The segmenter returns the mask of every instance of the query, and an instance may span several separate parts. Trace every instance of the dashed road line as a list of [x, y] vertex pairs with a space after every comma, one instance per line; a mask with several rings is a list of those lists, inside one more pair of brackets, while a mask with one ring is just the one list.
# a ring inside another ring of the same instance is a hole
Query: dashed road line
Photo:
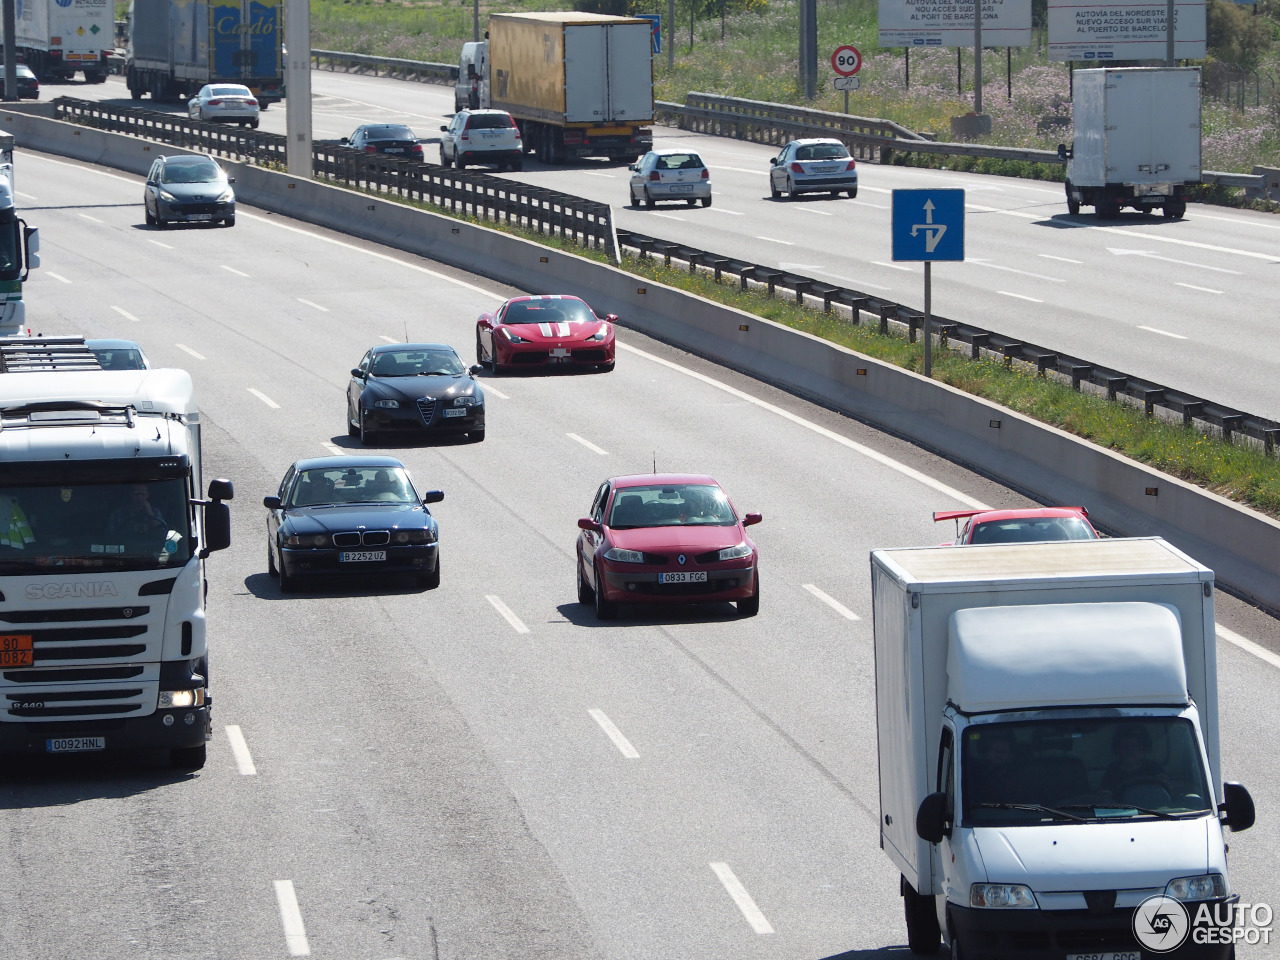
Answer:
[[280, 405], [260, 391], [251, 387], [245, 389], [273, 409], [279, 409]]
[[304, 298], [298, 297], [296, 301], [322, 312], [330, 312], [328, 308]]
[[256, 775], [257, 771], [253, 759], [239, 725], [227, 725], [225, 728], [239, 772], [244, 776]]
[[1189, 284], [1180, 282], [1175, 282], [1176, 285], [1195, 291], [1221, 295], [1224, 291]]
[[88, 221], [99, 224], [102, 224], [104, 221], [84, 213], [79, 213], [78, 216]]
[[160, 241], [149, 238], [147, 238], [149, 242], [157, 246], [167, 250], [173, 250], [174, 247]]
[[1011, 292], [1001, 290], [996, 292], [1002, 295], [1027, 301], [1034, 303], [1043, 303], [1044, 301], [1027, 296]]
[[853, 621], [857, 621], [862, 619], [846, 607], [830, 596], [813, 584], [803, 584], [803, 589], [847, 619]]
[[792, 242], [783, 240], [765, 236], [757, 236], [755, 239], [782, 245], [796, 245]]
[[193, 357], [199, 360], [204, 360], [208, 358], [193, 349], [181, 343], [176, 343], [175, 346], [179, 349]]
[[745, 918], [757, 934], [770, 934], [775, 931], [743, 885], [726, 863], [713, 861], [710, 866]]
[[227, 265], [220, 265], [221, 268], [233, 274], [247, 279], [250, 275]]
[[1042, 253], [1037, 256], [1047, 259], [1079, 265], [1083, 265], [1084, 261], [1081, 261], [1054, 255], [1044, 254]]
[[46, 270], [42, 272], [47, 276], [66, 284], [71, 284], [71, 281], [57, 273]]
[[343, 456], [348, 452], [339, 447], [335, 444], [331, 442], [322, 442], [322, 446], [333, 456]]
[[1148, 326], [1138, 325], [1138, 328], [1156, 334], [1171, 338], [1184, 340], [1188, 339], [1186, 336], [1180, 335]]
[[626, 759], [638, 759], [639, 755], [635, 748], [603, 711], [592, 708], [588, 712]]
[[567, 433], [566, 436], [594, 452], [600, 455], [608, 455], [606, 451], [575, 433]]
[[112, 306], [111, 309], [131, 322], [140, 322], [138, 318], [122, 308], [118, 306]]
[[485, 598], [494, 608], [513, 628], [518, 634], [526, 634], [530, 632], [528, 628], [519, 618], [500, 598], [495, 595], [486, 595]]
[[914, 272], [913, 268], [893, 263], [878, 261], [871, 261], [872, 264], [879, 266], [907, 272]]
[[310, 950], [292, 880], [274, 880], [274, 886], [286, 941], [287, 948], [291, 956], [309, 956]]

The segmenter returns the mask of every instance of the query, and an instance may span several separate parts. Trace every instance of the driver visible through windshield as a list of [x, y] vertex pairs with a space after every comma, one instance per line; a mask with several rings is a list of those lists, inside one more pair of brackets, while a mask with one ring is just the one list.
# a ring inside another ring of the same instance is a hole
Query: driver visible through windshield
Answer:
[[619, 489], [612, 504], [607, 525], [615, 529], [693, 525], [731, 526], [737, 523], [737, 519], [725, 493], [717, 486], [702, 484], [677, 484], [673, 485], [627, 487]]
[[380, 353], [375, 356], [372, 366], [372, 373], [381, 377], [431, 375], [446, 375], [451, 376], [463, 374], [465, 367], [454, 352], [413, 350], [410, 351], [389, 351]]

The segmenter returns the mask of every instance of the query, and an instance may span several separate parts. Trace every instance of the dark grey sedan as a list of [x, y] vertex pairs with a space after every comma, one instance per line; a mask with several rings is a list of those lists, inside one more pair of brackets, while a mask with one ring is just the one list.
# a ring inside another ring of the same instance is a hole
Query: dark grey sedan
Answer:
[[479, 364], [468, 369], [450, 345], [437, 343], [380, 344], [367, 351], [357, 367], [351, 370], [347, 400], [348, 434], [360, 438], [362, 445], [371, 445], [378, 434], [466, 434], [471, 441], [483, 441], [485, 434], [485, 414], [484, 393], [474, 375], [483, 369]]
[[163, 228], [172, 222], [219, 222], [229, 227], [235, 224], [235, 195], [232, 186], [234, 182], [211, 157], [200, 155], [181, 155], [157, 157], [149, 171], [144, 190], [144, 208], [146, 223]]

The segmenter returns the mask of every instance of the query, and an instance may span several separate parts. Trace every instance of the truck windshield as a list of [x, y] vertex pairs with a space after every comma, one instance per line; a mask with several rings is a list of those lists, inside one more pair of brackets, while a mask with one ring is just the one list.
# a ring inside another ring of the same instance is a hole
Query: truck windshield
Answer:
[[60, 485], [0, 485], [0, 574], [65, 573], [73, 569], [98, 570], [144, 570], [180, 567], [190, 559], [192, 547], [191, 514], [185, 480], [178, 478], [132, 483], [72, 483]]
[[11, 281], [20, 278], [23, 271], [21, 224], [16, 218], [0, 218], [0, 281]]
[[1209, 809], [1210, 794], [1194, 727], [1188, 719], [1175, 717], [1116, 717], [1112, 718], [1045, 720], [974, 725], [964, 732], [961, 757], [963, 810], [965, 826], [1033, 824], [1048, 821], [1067, 822], [1075, 818], [1102, 819], [1201, 814]]

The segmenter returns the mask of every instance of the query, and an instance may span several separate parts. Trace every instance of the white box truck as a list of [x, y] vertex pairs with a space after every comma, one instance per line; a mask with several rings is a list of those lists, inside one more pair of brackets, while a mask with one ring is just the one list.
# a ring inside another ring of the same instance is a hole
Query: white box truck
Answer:
[[1151, 956], [1225, 958], [1231, 953], [1229, 916], [1238, 897], [1229, 884], [1223, 829], [1244, 830], [1254, 822], [1253, 801], [1240, 784], [1220, 785], [1212, 571], [1156, 538], [879, 550], [871, 554], [873, 601], [881, 846], [900, 873], [909, 945], [915, 953], [934, 954], [945, 940], [953, 957], [1076, 960], [1149, 960]]
[[231, 481], [211, 480], [208, 499], [201, 499], [200, 421], [189, 375], [181, 370], [103, 371], [88, 348], [73, 349], [67, 341], [23, 338], [0, 341], [0, 753], [50, 754], [108, 750], [165, 749], [176, 767], [192, 770], [204, 765], [211, 721], [205, 603], [206, 556], [229, 545]]
[[1077, 215], [1082, 205], [1093, 206], [1099, 219], [1115, 219], [1126, 206], [1146, 212], [1159, 207], [1166, 218], [1179, 218], [1185, 214], [1187, 186], [1201, 182], [1201, 113], [1200, 68], [1135, 67], [1086, 69], [1073, 72], [1073, 144], [1069, 150], [1064, 143], [1058, 147], [1059, 156], [1067, 161], [1066, 190], [1069, 213]]
[[[109, 73], [109, 58], [114, 52], [114, 12], [108, 0], [23, 0], [16, 5], [14, 38], [18, 58], [30, 67], [40, 81], [71, 78], [76, 72], [82, 72], [87, 83], [104, 83]], [[0, 24], [0, 40], [4, 37]]]

